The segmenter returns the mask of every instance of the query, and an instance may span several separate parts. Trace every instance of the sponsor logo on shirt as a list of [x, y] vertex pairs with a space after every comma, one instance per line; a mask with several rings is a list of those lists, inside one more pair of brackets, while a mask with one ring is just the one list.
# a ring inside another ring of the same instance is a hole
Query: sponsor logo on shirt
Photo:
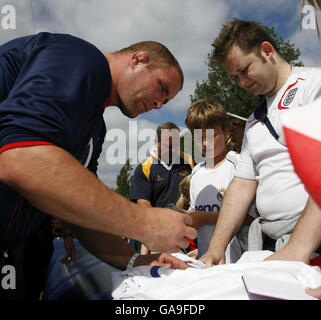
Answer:
[[298, 89], [299, 88], [294, 88], [290, 90], [286, 96], [283, 103], [284, 106], [288, 106], [293, 100]]
[[184, 168], [180, 168], [178, 172], [179, 175], [182, 176], [186, 176], [190, 173]]
[[195, 210], [198, 211], [205, 211], [210, 212], [215, 211], [213, 212], [217, 211], [221, 210], [220, 209], [219, 205], [215, 204], [206, 204], [202, 205], [199, 205], [195, 206]]
[[222, 201], [224, 197], [225, 189], [226, 188], [220, 188], [218, 191], [217, 195], [217, 199], [220, 201]]
[[296, 86], [300, 79], [302, 81], [306, 80], [302, 78], [298, 78], [294, 83], [290, 84], [284, 92], [278, 104], [278, 108], [279, 110], [288, 109], [288, 107], [292, 102], [293, 101], [295, 96], [298, 89], [298, 87], [294, 88], [292, 87]]

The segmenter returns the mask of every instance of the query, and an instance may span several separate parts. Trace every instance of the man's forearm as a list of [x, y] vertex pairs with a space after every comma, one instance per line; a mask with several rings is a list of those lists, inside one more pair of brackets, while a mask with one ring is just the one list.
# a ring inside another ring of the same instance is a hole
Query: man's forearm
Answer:
[[132, 255], [136, 252], [134, 248], [129, 245], [126, 240], [124, 240], [119, 236], [114, 235], [107, 233], [100, 232], [85, 228], [69, 224], [67, 224], [68, 228], [72, 230], [75, 234], [80, 243], [92, 254], [101, 260], [117, 268], [121, 269], [125, 269]]
[[151, 204], [150, 201], [143, 199], [138, 199], [137, 202], [137, 204], [143, 207], [150, 208], [153, 206]]
[[282, 249], [278, 251], [265, 260], [299, 260], [304, 262], [309, 263], [311, 255], [321, 244], [321, 209], [317, 205], [314, 200], [310, 197], [304, 210], [299, 220], [287, 245]]
[[[126, 269], [131, 258], [136, 252], [127, 242], [120, 237], [111, 234], [99, 232], [92, 230], [68, 224], [68, 226], [76, 235], [81, 244], [92, 254], [101, 260], [113, 266], [122, 270]], [[188, 267], [186, 264], [178, 259], [167, 254], [157, 254], [140, 255], [134, 260], [133, 266], [150, 265], [166, 266], [172, 268], [184, 269]]]
[[321, 211], [313, 199], [310, 197], [307, 203], [307, 205], [294, 230], [292, 237], [291, 242], [298, 252], [303, 254], [303, 258], [310, 258], [311, 254], [321, 245]]
[[138, 206], [130, 202], [105, 186], [97, 177], [79, 163], [76, 159], [60, 148], [53, 146], [37, 146], [35, 147], [19, 148], [6, 151], [0, 154], [0, 179], [11, 187], [19, 192], [35, 206], [44, 211], [62, 220], [81, 226], [97, 230], [134, 238], [140, 237], [134, 233], [140, 230], [138, 226], [135, 231], [132, 225], [141, 226], [145, 215], [138, 211]]

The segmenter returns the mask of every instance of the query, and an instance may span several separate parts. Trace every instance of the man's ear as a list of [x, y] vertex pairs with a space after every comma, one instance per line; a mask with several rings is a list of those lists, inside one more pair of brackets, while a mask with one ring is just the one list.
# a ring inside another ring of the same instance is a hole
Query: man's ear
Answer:
[[149, 59], [148, 54], [146, 52], [142, 51], [135, 51], [131, 56], [130, 61], [130, 65], [133, 67], [137, 66], [140, 63], [147, 63]]
[[273, 46], [270, 42], [266, 41], [265, 41], [261, 43], [261, 52], [263, 56], [269, 59], [271, 59], [272, 58], [275, 51], [274, 47]]

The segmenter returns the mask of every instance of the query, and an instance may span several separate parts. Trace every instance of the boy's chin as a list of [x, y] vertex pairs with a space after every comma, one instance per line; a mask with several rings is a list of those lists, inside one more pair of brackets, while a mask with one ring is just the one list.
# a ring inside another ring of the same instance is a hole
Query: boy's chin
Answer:
[[204, 156], [207, 160], [208, 159], [214, 158], [214, 151], [208, 150], [204, 153], [203, 151], [203, 158]]

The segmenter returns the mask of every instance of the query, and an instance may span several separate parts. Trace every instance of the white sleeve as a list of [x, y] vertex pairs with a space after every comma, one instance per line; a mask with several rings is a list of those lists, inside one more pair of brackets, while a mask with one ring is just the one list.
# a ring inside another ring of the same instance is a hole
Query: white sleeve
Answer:
[[320, 97], [321, 97], [321, 69], [319, 68], [312, 69], [314, 69], [313, 71], [315, 72], [310, 72], [309, 75], [308, 80], [305, 86], [305, 90], [304, 99], [306, 104], [311, 102], [315, 100]]
[[248, 144], [246, 136], [247, 134], [247, 130], [245, 130], [243, 139], [242, 143], [242, 147], [238, 164], [236, 168], [236, 171], [235, 176], [241, 178], [245, 179], [254, 180], [256, 179], [256, 175], [255, 165], [252, 159], [248, 148]]

